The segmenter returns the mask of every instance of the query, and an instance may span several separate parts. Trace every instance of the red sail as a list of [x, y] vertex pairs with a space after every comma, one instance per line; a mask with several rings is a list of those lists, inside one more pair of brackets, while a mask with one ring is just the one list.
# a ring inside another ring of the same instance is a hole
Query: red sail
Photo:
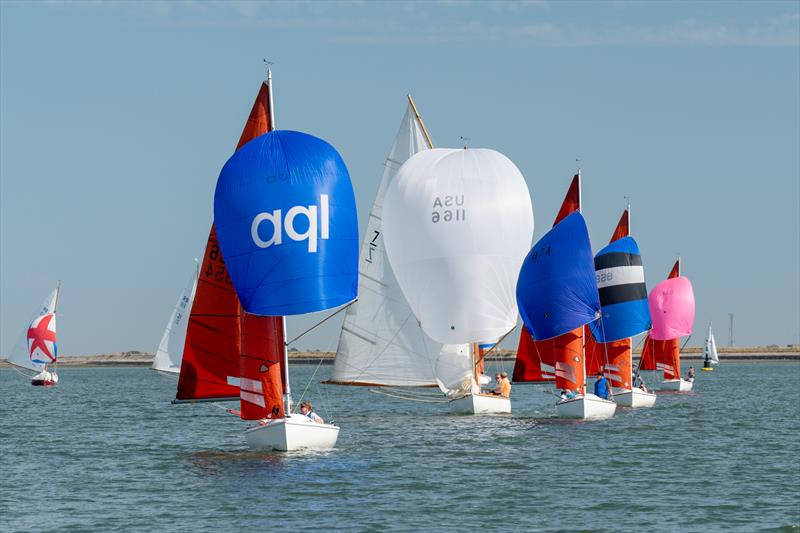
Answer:
[[245, 313], [242, 322], [242, 331], [241, 354], [239, 360], [241, 376], [240, 389], [241, 419], [254, 420], [266, 418], [284, 418], [282, 371], [283, 347], [284, 338], [280, 328], [271, 327], [262, 319], [269, 318], [274, 322], [279, 322], [281, 318], [271, 317], [262, 317]]
[[586, 370], [586, 374], [589, 376], [594, 376], [603, 369], [606, 362], [606, 355], [602, 343], [597, 343], [591, 333], [589, 325], [584, 326], [585, 346]]
[[583, 329], [582, 327], [545, 342], [553, 342], [552, 348], [555, 356], [556, 379], [555, 386], [560, 389], [566, 388], [583, 393], [585, 380], [583, 354]]
[[[548, 374], [536, 373], [536, 368], [540, 369], [543, 363], [549, 367], [555, 367], [557, 376], [559, 366], [562, 367], [562, 375], [580, 375], [580, 388], [583, 388], [583, 373], [582, 348], [583, 328], [579, 328], [564, 335], [543, 341], [536, 341], [532, 339], [528, 331], [523, 327], [514, 368], [513, 378], [515, 382], [534, 381], [550, 381]], [[575, 174], [555, 221], [554, 226], [567, 216], [580, 209], [580, 184], [579, 175]], [[581, 339], [578, 348], [577, 354], [579, 358], [580, 368], [575, 369], [575, 338]], [[577, 383], [567, 387], [574, 390], [578, 388]], [[556, 382], [557, 387], [565, 388], [559, 382], [557, 377]], [[533, 379], [526, 379], [529, 375]]]
[[[239, 376], [240, 305], [220, 252], [215, 229], [212, 225], [199, 275], [196, 291], [189, 319], [176, 398], [182, 400], [238, 397], [239, 393], [237, 380]], [[234, 379], [233, 384], [229, 384], [229, 377]]]
[[669, 279], [675, 278], [680, 276], [680, 259], [678, 259], [674, 265], [668, 276], [668, 280]]
[[[242, 318], [243, 312], [219, 250], [215, 229], [212, 224], [189, 321], [177, 395], [177, 399], [226, 398], [239, 396], [239, 387], [235, 380], [241, 376], [239, 356], [242, 351], [242, 336], [249, 338], [272, 336], [283, 339], [282, 321], [281, 317], [250, 317]], [[238, 143], [237, 149], [256, 137], [272, 130], [270, 107], [269, 87], [263, 82]], [[265, 353], [265, 360], [274, 359], [274, 353]], [[252, 357], [258, 352], [254, 348], [247, 351]], [[282, 344], [278, 353], [282, 353]]]
[[579, 176], [577, 173], [573, 178], [567, 193], [562, 203], [562, 205], [554, 222], [553, 226], [557, 225], [562, 220], [571, 214], [576, 211], [580, 211], [580, 181]]
[[610, 241], [612, 243], [622, 238], [630, 235], [629, 214], [627, 208], [623, 213], [617, 225]]
[[[241, 378], [240, 407], [242, 419], [253, 420], [271, 417], [280, 418], [285, 417], [282, 396], [284, 389], [282, 364], [284, 347], [283, 322], [281, 317], [251, 315], [243, 312], [240, 366]], [[237, 146], [237, 150], [251, 140], [272, 130], [273, 126], [270, 105], [270, 86], [263, 82]]]
[[645, 339], [643, 345], [641, 355], [641, 359], [639, 367], [640, 370], [654, 371], [657, 370], [653, 347], [653, 341], [648, 334]]
[[553, 346], [548, 347], [548, 349], [540, 351], [539, 347], [549, 343], [553, 344], [553, 339], [536, 343], [532, 338], [527, 328], [523, 326], [512, 378], [514, 382], [546, 382], [555, 380], [555, 361], [554, 354], [555, 350]]

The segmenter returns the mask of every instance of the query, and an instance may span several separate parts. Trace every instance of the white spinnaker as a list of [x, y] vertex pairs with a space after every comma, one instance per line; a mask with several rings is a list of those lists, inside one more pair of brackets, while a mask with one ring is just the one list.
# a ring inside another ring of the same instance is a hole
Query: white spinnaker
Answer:
[[387, 255], [405, 297], [425, 332], [433, 339], [444, 344], [459, 344], [499, 338], [513, 328], [517, 323], [516, 283], [521, 265], [530, 248], [533, 231], [533, 211], [528, 187], [518, 168], [504, 155], [490, 149], [432, 149], [415, 154], [401, 167], [395, 180], [389, 185], [384, 202], [383, 224]]
[[182, 361], [189, 316], [197, 285], [198, 274], [195, 268], [187, 285], [181, 294], [175, 306], [165, 329], [152, 366], [154, 370], [170, 373], [179, 374]]
[[385, 193], [400, 167], [411, 155], [430, 148], [410, 102], [386, 161], [384, 173], [368, 221], [366, 231], [360, 252], [359, 269], [358, 301], [350, 306], [346, 312], [330, 382], [346, 384], [370, 384], [400, 386], [419, 386], [435, 384], [433, 359], [438, 357], [441, 345], [431, 340], [420, 328], [399, 287], [388, 262], [384, 247], [381, 220]]
[[45, 365], [32, 362], [29, 355], [27, 333], [29, 327], [36, 319], [49, 313], [54, 313], [58, 295], [58, 288], [55, 288], [48, 296], [26, 324], [26, 328], [22, 332], [9, 355], [8, 362], [16, 366], [39, 372], [44, 371]]
[[706, 340], [704, 358], [708, 360], [713, 364], [718, 364], [719, 362], [717, 350], [714, 336], [711, 323], [709, 325], [707, 338]]
[[441, 349], [439, 356], [435, 363], [435, 371], [437, 384], [442, 392], [449, 395], [472, 392], [475, 387], [474, 382], [474, 368], [471, 348], [470, 344], [444, 344]]

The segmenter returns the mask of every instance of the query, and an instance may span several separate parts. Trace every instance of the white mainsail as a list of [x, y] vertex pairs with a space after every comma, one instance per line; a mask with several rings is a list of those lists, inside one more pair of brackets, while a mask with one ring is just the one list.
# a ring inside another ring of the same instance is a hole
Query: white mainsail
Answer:
[[517, 321], [516, 282], [522, 263], [530, 248], [534, 225], [532, 203], [527, 185], [519, 169], [505, 156], [492, 149], [430, 149], [414, 155], [404, 164], [387, 190], [383, 214], [383, 225], [387, 256], [402, 292], [424, 331], [433, 339], [444, 344], [458, 344], [497, 340], [515, 327]]
[[386, 161], [382, 179], [369, 218], [359, 257], [358, 301], [350, 306], [346, 312], [330, 382], [342, 384], [366, 384], [400, 386], [423, 386], [436, 384], [434, 362], [441, 349], [441, 344], [434, 342], [421, 330], [398, 285], [387, 258], [383, 241], [382, 216], [384, 196], [402, 164], [412, 155], [431, 147], [410, 99], [408, 107]]
[[[55, 313], [59, 289], [57, 286], [45, 299], [42, 304], [27, 323], [28, 326], [22, 333], [15, 344], [8, 358], [9, 363], [19, 367], [38, 372], [44, 372], [46, 365], [43, 363], [36, 363], [31, 360], [28, 338], [28, 331], [33, 323], [38, 319], [46, 315]], [[55, 326], [55, 317], [53, 317], [52, 329], [54, 330]]]
[[189, 315], [197, 286], [198, 273], [195, 268], [187, 285], [181, 294], [173, 310], [162, 337], [152, 365], [152, 369], [163, 372], [179, 374], [182, 361]]
[[704, 360], [708, 361], [712, 364], [719, 364], [719, 360], [714, 336], [712, 329], [712, 325], [710, 322], [707, 335], [704, 352]]

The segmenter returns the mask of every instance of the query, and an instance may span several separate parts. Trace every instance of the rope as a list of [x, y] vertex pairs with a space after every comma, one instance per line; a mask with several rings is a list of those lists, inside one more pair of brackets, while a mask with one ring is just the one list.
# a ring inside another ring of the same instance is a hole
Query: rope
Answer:
[[356, 298], [338, 310], [303, 332], [291, 340], [285, 343], [286, 347], [287, 346], [298, 340], [311, 331], [327, 321], [340, 313], [348, 308], [358, 300]]
[[450, 401], [446, 399], [428, 399], [416, 398], [408, 396], [395, 395], [385, 391], [374, 389], [370, 389], [370, 392], [404, 400], [421, 402], [424, 403], [446, 403]]

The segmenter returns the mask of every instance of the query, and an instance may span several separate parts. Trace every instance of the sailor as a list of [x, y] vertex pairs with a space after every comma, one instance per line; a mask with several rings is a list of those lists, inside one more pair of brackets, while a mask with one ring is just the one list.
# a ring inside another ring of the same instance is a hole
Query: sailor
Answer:
[[687, 373], [687, 381], [693, 381], [695, 377], [695, 370], [693, 366], [690, 366]]
[[315, 423], [324, 424], [323, 419], [313, 411], [313, 408], [310, 402], [306, 401], [302, 401], [299, 406], [301, 414], [305, 415]]
[[594, 385], [594, 394], [600, 398], [608, 400], [609, 398], [609, 389], [608, 380], [604, 376], [603, 372], [597, 372], [597, 379]]
[[566, 388], [567, 389], [562, 389], [561, 394], [561, 400], [566, 400], [574, 398], [576, 395], [576, 393], [570, 389]]
[[506, 398], [510, 398], [511, 385], [507, 372], [499, 372], [495, 377], [498, 384], [497, 388], [492, 391], [492, 394], [501, 396]]

